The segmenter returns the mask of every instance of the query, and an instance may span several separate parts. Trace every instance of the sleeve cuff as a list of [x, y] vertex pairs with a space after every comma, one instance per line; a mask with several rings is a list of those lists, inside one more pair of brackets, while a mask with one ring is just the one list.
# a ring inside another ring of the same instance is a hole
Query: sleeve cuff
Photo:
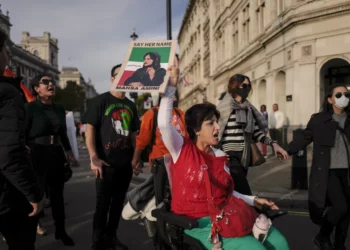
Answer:
[[254, 206], [254, 200], [256, 197], [257, 196], [252, 196], [244, 195], [236, 191], [233, 191], [232, 195], [236, 197], [241, 199], [249, 205], [252, 206]]
[[166, 91], [165, 89], [164, 95], [168, 97], [172, 97], [176, 95], [175, 94], [177, 88], [172, 86], [167, 86]]

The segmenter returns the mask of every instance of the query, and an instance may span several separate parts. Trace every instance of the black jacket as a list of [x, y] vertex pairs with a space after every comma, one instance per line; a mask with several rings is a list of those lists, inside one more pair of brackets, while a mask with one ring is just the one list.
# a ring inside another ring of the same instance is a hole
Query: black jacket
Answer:
[[[34, 139], [41, 137], [53, 135], [51, 122], [48, 117], [45, 113], [43, 104], [40, 100], [36, 100], [25, 105], [26, 111], [26, 136], [27, 144], [31, 144]], [[71, 146], [67, 135], [66, 118], [65, 110], [63, 106], [59, 104], [54, 104], [54, 110], [57, 114], [60, 122], [60, 126], [59, 130], [56, 135], [58, 135], [61, 137], [63, 148], [67, 151], [71, 150]]]
[[38, 181], [37, 176], [32, 167], [29, 160], [29, 156], [25, 146], [25, 119], [24, 102], [25, 98], [20, 87], [20, 79], [16, 79], [0, 76], [0, 214], [4, 214], [10, 211], [22, 211], [28, 213], [33, 211], [28, 201], [33, 202], [39, 202], [42, 197]]
[[[338, 123], [333, 120], [331, 112], [320, 112], [312, 116], [302, 136], [293, 140], [289, 145], [288, 154], [294, 154], [308, 145], [313, 142], [313, 155], [309, 188], [309, 207], [310, 217], [315, 224], [322, 224], [323, 213], [326, 206], [326, 199], [328, 179], [328, 175], [331, 162], [331, 149], [335, 144], [335, 139]], [[350, 142], [350, 116], [347, 117], [344, 128], [344, 133]]]
[[128, 85], [134, 82], [140, 82], [144, 85], [142, 86], [159, 86], [164, 82], [164, 78], [166, 74], [166, 70], [162, 68], [160, 68], [155, 71], [155, 75], [153, 79], [151, 80], [148, 74], [149, 73], [146, 73], [147, 68], [143, 67], [144, 68], [140, 68], [135, 71], [132, 76], [127, 79], [124, 84], [126, 86], [130, 86]]

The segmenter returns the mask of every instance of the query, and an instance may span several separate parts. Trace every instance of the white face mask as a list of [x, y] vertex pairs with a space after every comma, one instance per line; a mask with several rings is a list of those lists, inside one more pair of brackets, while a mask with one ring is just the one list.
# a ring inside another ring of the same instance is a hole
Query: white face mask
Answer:
[[338, 108], [343, 109], [348, 106], [349, 102], [349, 98], [348, 98], [343, 95], [339, 98], [335, 98], [335, 106]]

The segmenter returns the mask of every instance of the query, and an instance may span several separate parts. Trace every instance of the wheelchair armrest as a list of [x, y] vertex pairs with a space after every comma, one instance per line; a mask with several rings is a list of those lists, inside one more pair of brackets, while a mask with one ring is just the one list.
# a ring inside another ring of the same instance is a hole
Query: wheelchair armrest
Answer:
[[188, 218], [188, 217], [182, 215], [178, 215], [171, 212], [160, 209], [154, 209], [152, 212], [152, 216], [158, 219], [159, 219], [163, 220], [171, 224], [175, 225], [184, 229], [188, 229], [189, 230], [195, 228], [197, 228], [199, 225], [197, 220]]

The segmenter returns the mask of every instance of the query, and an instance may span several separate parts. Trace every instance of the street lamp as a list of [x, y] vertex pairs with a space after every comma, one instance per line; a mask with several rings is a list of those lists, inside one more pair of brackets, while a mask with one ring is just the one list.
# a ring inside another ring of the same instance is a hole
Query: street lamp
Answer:
[[[137, 33], [136, 35], [136, 30], [134, 27], [133, 32], [130, 36], [130, 37], [134, 42], [138, 37]], [[136, 92], [130, 92], [130, 97], [134, 99], [135, 100], [135, 104], [138, 96], [138, 93]]]
[[137, 33], [136, 35], [136, 30], [134, 27], [133, 32], [130, 36], [130, 38], [134, 39], [132, 40], [135, 41], [138, 37]]
[[167, 38], [168, 40], [172, 40], [172, 34], [170, 33], [172, 33], [171, 29], [172, 31], [171, 18], [171, 0], [166, 0], [166, 5], [167, 27]]

